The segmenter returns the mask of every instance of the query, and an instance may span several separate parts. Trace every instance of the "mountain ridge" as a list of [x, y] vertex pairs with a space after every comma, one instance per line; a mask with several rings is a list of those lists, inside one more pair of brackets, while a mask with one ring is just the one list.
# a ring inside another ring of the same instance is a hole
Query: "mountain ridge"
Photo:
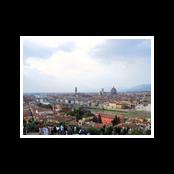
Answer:
[[143, 91], [141, 92], [146, 91], [151, 91], [151, 84], [139, 84], [141, 85], [137, 85], [130, 88], [120, 89], [121, 92], [135, 92], [133, 91], [137, 92], [139, 92]]

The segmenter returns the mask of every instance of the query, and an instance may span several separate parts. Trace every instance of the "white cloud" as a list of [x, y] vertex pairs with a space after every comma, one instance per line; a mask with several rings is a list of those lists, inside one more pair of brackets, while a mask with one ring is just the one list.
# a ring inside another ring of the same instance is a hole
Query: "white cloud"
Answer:
[[[26, 89], [30, 91], [47, 91], [64, 92], [68, 92], [73, 91], [74, 87], [77, 86], [79, 87], [81, 91], [92, 90], [97, 91], [104, 87], [107, 92], [114, 85], [117, 87], [127, 87], [132, 86], [143, 83], [149, 83], [150, 77], [150, 64], [142, 59], [135, 58], [130, 61], [122, 61], [120, 57], [116, 57], [108, 63], [99, 59], [96, 59], [89, 54], [90, 51], [99, 45], [103, 44], [106, 40], [97, 39], [85, 38], [65, 37], [61, 39], [58, 37], [28, 37], [28, 41], [36, 43], [41, 45], [45, 47], [56, 47], [71, 41], [75, 44], [75, 48], [72, 52], [58, 51], [54, 52], [51, 56], [44, 59], [41, 57], [29, 57], [25, 59], [24, 66], [24, 76], [25, 80], [24, 87], [24, 91]], [[26, 82], [27, 79], [30, 79], [30, 83]], [[25, 85], [31, 85], [29, 87]]]
[[56, 47], [65, 43], [70, 40], [67, 38], [69, 37], [65, 37], [51, 36], [43, 36], [45, 37], [41, 36], [23, 36], [23, 38], [24, 42], [28, 42], [32, 43], [45, 47]]
[[66, 36], [23, 36], [23, 38], [24, 42], [28, 42], [36, 44], [41, 46], [50, 48], [51, 47], [58, 47], [64, 44], [69, 43], [74, 43], [76, 45], [76, 49], [83, 51], [88, 51], [93, 48], [100, 44], [105, 42], [105, 40], [101, 39], [92, 38], [87, 36], [70, 36], [72, 37]]

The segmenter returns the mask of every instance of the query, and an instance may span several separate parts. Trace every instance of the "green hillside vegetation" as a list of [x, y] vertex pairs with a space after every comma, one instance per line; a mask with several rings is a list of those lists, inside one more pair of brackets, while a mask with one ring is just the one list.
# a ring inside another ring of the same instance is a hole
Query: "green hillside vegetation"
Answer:
[[140, 116], [148, 118], [150, 118], [151, 114], [149, 112], [141, 111], [131, 111], [117, 110], [108, 110], [104, 109], [103, 111], [103, 109], [95, 108], [90, 108], [88, 109], [92, 112], [99, 112], [109, 114], [113, 114], [113, 118], [114, 116], [114, 114], [123, 115], [129, 117], [135, 117]]

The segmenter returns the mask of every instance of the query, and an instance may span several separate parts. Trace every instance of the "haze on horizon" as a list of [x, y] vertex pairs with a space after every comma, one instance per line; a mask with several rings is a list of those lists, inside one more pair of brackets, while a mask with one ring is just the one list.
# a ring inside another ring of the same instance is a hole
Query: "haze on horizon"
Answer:
[[143, 84], [151, 84], [151, 43], [150, 39], [105, 39], [89, 37], [78, 37], [48, 36], [22, 36], [23, 44], [23, 89], [24, 93], [41, 92], [73, 92], [76, 85], [79, 92], [97, 92], [103, 88], [107, 93], [114, 86], [118, 89], [130, 88], [131, 87]]

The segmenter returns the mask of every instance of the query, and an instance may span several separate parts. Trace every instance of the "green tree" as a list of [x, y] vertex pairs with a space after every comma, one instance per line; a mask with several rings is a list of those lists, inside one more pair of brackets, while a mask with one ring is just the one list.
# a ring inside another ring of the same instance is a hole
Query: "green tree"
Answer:
[[112, 121], [112, 125], [114, 126], [120, 123], [120, 119], [116, 114], [115, 117]]
[[100, 134], [103, 135], [105, 134], [105, 128], [103, 126], [100, 130]]
[[98, 123], [102, 123], [101, 115], [99, 115], [98, 118]]
[[81, 115], [78, 113], [75, 115], [76, 117], [77, 122], [78, 120], [82, 119], [82, 115]]
[[93, 118], [93, 122], [98, 122], [98, 120], [96, 116], [94, 114]]
[[24, 118], [23, 123], [24, 128], [27, 124], [26, 120]]
[[142, 130], [134, 129], [133, 129], [131, 133], [131, 135], [143, 135], [143, 131]]
[[111, 126], [107, 127], [105, 130], [105, 134], [108, 135], [112, 135], [113, 127]]
[[92, 113], [89, 111], [84, 111], [83, 117], [87, 117], [92, 116]]
[[53, 108], [51, 104], [49, 104], [48, 107], [49, 109], [53, 110]]
[[95, 115], [93, 114], [88, 110], [85, 109], [81, 107], [76, 109], [75, 109], [72, 111], [65, 113], [68, 115], [75, 116], [77, 120], [78, 120], [84, 117], [88, 117], [92, 115]]
[[100, 135], [100, 130], [96, 128], [92, 127], [88, 128], [87, 127], [87, 132], [88, 132], [92, 135]]
[[29, 132], [34, 132], [35, 130], [35, 122], [32, 121], [27, 124], [27, 128]]
[[147, 135], [151, 135], [151, 130], [149, 129], [147, 130], [146, 130], [144, 134]]
[[74, 111], [70, 111], [65, 114], [68, 115], [74, 116], [75, 112]]

